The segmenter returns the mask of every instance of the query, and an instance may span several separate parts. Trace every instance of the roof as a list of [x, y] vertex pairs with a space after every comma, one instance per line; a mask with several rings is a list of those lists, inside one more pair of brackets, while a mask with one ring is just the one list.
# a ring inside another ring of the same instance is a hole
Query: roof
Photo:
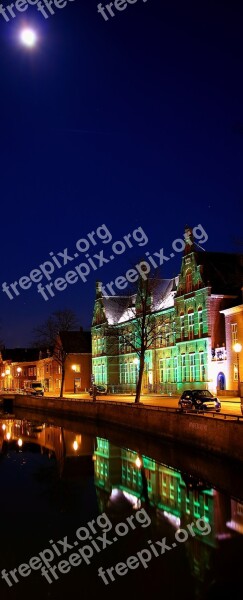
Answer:
[[62, 345], [65, 351], [70, 354], [73, 353], [91, 353], [91, 332], [85, 331], [64, 331], [59, 334], [61, 339]]
[[201, 275], [205, 285], [210, 285], [214, 294], [235, 295], [239, 296], [243, 282], [243, 255], [239, 254], [234, 254], [215, 252], [196, 252], [195, 255], [197, 264], [201, 266]]
[[[135, 313], [134, 309], [136, 301], [136, 295], [132, 295], [130, 296], [104, 296], [102, 300], [108, 324], [115, 324], [125, 322], [135, 317]], [[167, 308], [173, 307], [174, 303], [174, 298], [179, 278], [179, 277], [171, 279], [160, 279], [154, 280], [155, 286], [154, 284], [152, 294], [153, 308], [153, 312]]]

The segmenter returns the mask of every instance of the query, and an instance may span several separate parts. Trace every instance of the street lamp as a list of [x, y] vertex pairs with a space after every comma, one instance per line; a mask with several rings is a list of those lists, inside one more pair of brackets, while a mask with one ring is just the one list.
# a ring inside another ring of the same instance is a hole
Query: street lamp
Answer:
[[240, 398], [240, 374], [239, 359], [239, 355], [242, 349], [242, 345], [239, 343], [235, 343], [233, 347], [234, 352], [235, 351], [237, 358], [237, 372], [238, 390], [238, 394]]
[[16, 371], [17, 369], [18, 383], [19, 393], [20, 391], [20, 375], [22, 371], [22, 368], [21, 367], [17, 367]]

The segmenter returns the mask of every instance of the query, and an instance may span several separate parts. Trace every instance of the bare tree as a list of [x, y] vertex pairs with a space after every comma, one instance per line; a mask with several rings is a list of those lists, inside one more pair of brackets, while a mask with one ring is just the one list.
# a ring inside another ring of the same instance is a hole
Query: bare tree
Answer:
[[144, 372], [146, 351], [152, 348], [156, 347], [157, 340], [159, 339], [161, 344], [166, 341], [166, 335], [174, 336], [173, 331], [174, 323], [168, 323], [168, 316], [167, 323], [162, 318], [157, 316], [154, 307], [153, 299], [160, 280], [152, 275], [144, 280], [142, 276], [139, 281], [136, 293], [127, 298], [127, 303], [124, 304], [125, 297], [117, 297], [113, 299], [117, 304], [121, 303], [125, 308], [127, 315], [125, 323], [114, 323], [114, 326], [105, 326], [105, 335], [117, 342], [113, 345], [117, 350], [119, 346], [125, 346], [132, 352], [136, 353], [138, 358], [138, 376], [136, 384], [136, 388], [135, 403], [139, 403], [141, 394], [143, 376]]
[[67, 309], [60, 310], [53, 312], [47, 320], [34, 329], [34, 345], [36, 345], [43, 349], [51, 349], [53, 357], [61, 368], [61, 378], [60, 397], [62, 397], [64, 385], [66, 361], [68, 353], [62, 342], [62, 332], [73, 331], [77, 328], [78, 319], [72, 310], [65, 308]]
[[33, 345], [38, 346], [42, 348], [49, 348], [54, 346], [56, 342], [56, 339], [60, 331], [71, 331], [76, 329], [78, 325], [78, 320], [76, 314], [70, 309], [66, 308], [62, 310], [55, 311], [41, 324], [34, 329], [34, 341]]

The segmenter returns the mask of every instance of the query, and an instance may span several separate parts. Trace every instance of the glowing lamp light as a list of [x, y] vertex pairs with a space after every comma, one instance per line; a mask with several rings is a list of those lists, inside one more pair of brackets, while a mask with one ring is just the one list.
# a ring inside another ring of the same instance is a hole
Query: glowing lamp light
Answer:
[[135, 461], [135, 465], [138, 466], [136, 467], [140, 469], [142, 465], [142, 462], [140, 458], [138, 457], [140, 456], [138, 456]]
[[73, 447], [74, 451], [77, 451], [79, 447], [78, 442], [75, 440], [73, 443]]
[[6, 426], [4, 423], [2, 426], [2, 430], [5, 431], [6, 430]]
[[5, 377], [5, 372], [1, 373], [1, 376], [4, 377]]
[[22, 439], [21, 438], [17, 440], [19, 441], [17, 443], [19, 447], [22, 447], [23, 443]]
[[17, 367], [17, 373], [21, 373], [22, 369], [19, 367]]
[[233, 347], [234, 350], [237, 354], [241, 352], [242, 348], [242, 345], [239, 343], [235, 343]]
[[77, 366], [76, 365], [72, 365], [71, 369], [75, 372], [76, 372]]
[[6, 369], [5, 373], [7, 374], [5, 375], [10, 375], [10, 369]]
[[37, 39], [37, 37], [35, 31], [29, 28], [26, 28], [22, 30], [20, 34], [20, 40], [22, 44], [30, 48], [35, 46]]
[[6, 436], [7, 440], [10, 440], [11, 436], [10, 432], [7, 432]]

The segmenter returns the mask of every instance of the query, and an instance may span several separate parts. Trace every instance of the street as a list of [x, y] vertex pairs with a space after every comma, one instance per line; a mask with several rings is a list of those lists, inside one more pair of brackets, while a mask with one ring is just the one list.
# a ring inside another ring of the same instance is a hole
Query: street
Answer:
[[[142, 395], [141, 397], [140, 404], [147, 406], [155, 406], [167, 408], [178, 408], [178, 404], [179, 396], [164, 397], [159, 395]], [[221, 406], [222, 406], [220, 414], [233, 415], [241, 416], [241, 407], [240, 398], [234, 397], [230, 397], [225, 399], [220, 398]], [[97, 401], [106, 401], [130, 403], [134, 402], [135, 396], [130, 394], [126, 395], [112, 394], [114, 395], [97, 395]], [[92, 397], [87, 393], [78, 394], [66, 393], [65, 398], [75, 399], [77, 400], [81, 399], [92, 400]], [[53, 393], [49, 392], [45, 393], [45, 397], [53, 397]]]

